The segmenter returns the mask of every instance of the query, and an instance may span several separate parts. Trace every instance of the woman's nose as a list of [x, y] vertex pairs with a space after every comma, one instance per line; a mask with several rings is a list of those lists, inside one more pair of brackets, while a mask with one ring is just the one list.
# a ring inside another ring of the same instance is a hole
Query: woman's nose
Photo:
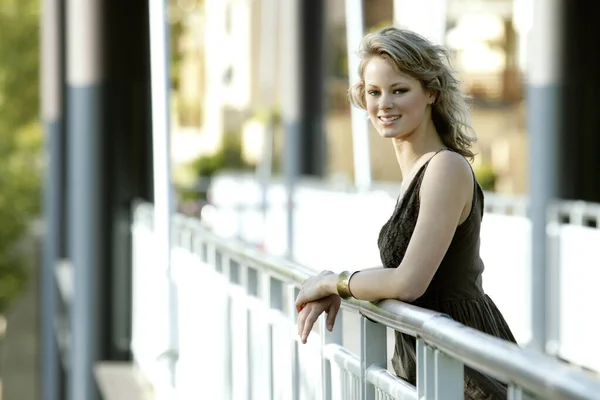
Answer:
[[389, 98], [388, 96], [381, 96], [380, 98], [379, 109], [382, 110], [387, 110], [391, 108], [392, 107], [392, 103]]

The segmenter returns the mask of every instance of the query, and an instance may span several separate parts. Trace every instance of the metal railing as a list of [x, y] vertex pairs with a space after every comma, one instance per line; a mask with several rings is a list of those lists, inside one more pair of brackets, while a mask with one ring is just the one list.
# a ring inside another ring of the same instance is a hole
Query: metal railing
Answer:
[[[174, 391], [178, 398], [269, 399], [463, 399], [464, 366], [469, 366], [508, 384], [508, 398], [517, 399], [528, 397], [551, 399], [600, 399], [600, 381], [578, 368], [466, 327], [439, 313], [391, 300], [382, 301], [377, 304], [353, 300], [343, 302], [343, 310], [360, 314], [360, 354], [354, 354], [344, 347], [341, 312], [333, 332], [327, 332], [321, 320], [306, 345], [300, 345], [296, 331], [295, 297], [302, 281], [316, 272], [301, 265], [271, 256], [236, 241], [225, 240], [215, 235], [197, 219], [178, 216], [173, 221], [173, 249], [172, 266], [175, 270], [178, 294], [179, 340], [177, 375]], [[160, 354], [161, 338], [152, 338], [152, 329], [161, 326], [156, 316], [161, 303], [161, 291], [149, 286], [160, 285], [164, 269], [152, 264], [152, 206], [144, 204], [136, 207], [134, 227], [134, 278], [138, 280], [134, 287], [146, 286], [134, 291], [134, 355], [143, 372], [148, 371], [159, 382], [155, 359]], [[413, 386], [386, 371], [388, 360], [386, 338], [388, 328], [417, 337], [417, 387]]]

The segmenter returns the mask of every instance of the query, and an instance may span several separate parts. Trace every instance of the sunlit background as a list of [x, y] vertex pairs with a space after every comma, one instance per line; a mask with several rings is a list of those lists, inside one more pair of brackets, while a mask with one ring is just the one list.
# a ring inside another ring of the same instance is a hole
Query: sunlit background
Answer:
[[[145, 254], [150, 275], [136, 276], [133, 204], [139, 200], [170, 199], [165, 188], [172, 184], [174, 212], [206, 222], [219, 236], [240, 241], [271, 256], [291, 258], [309, 268], [339, 270], [378, 266], [377, 233], [393, 208], [402, 177], [392, 148], [346, 101], [356, 59], [349, 38], [392, 24], [411, 29], [448, 48], [463, 90], [471, 99], [471, 121], [478, 138], [473, 168], [488, 202], [482, 229], [482, 256], [486, 264], [484, 285], [507, 318], [520, 344], [531, 345], [535, 335], [532, 293], [544, 271], [531, 269], [532, 226], [524, 210], [538, 176], [541, 197], [558, 193], [566, 200], [548, 234], [557, 240], [548, 259], [557, 274], [547, 280], [550, 295], [542, 305], [558, 338], [547, 338], [553, 355], [595, 375], [600, 371], [600, 319], [593, 312], [600, 299], [597, 293], [600, 189], [596, 178], [599, 119], [595, 109], [599, 84], [595, 72], [599, 61], [589, 44], [597, 45], [598, 33], [578, 2], [565, 0], [565, 43], [543, 42], [532, 34], [540, 15], [533, 7], [555, 2], [539, 0], [363, 0], [362, 14], [348, 9], [349, 0], [304, 1], [308, 18], [301, 20], [288, 0], [166, 0], [168, 28], [167, 95], [157, 101], [150, 92], [163, 84], [149, 53], [161, 61], [147, 2], [52, 0], [0, 0], [0, 400], [58, 399], [44, 392], [44, 376], [60, 376], [51, 386], [65, 396], [70, 362], [75, 361], [73, 327], [96, 330], [107, 336], [98, 347], [101, 360], [137, 362], [132, 343], [149, 341], [154, 352], [168, 334], [169, 313], [160, 261], [153, 252], [165, 244], [156, 239]], [[567, 54], [554, 62], [567, 69], [569, 91], [561, 92], [561, 109], [568, 124], [560, 125], [560, 138], [553, 142], [559, 161], [534, 167], [553, 171], [558, 191], [548, 181], [548, 175], [533, 175], [531, 143], [540, 143], [541, 122], [554, 121], [551, 111], [530, 108], [533, 89], [555, 85], [552, 74], [532, 83], [533, 50], [552, 56], [553, 45]], [[77, 131], [79, 112], [73, 93], [91, 82], [71, 78], [80, 67], [89, 67], [106, 99], [96, 110], [99, 123]], [[72, 313], [81, 287], [74, 284], [76, 272], [90, 267], [99, 279], [84, 281], [98, 292], [84, 299], [100, 307], [94, 326]], [[195, 281], [182, 279], [182, 306], [192, 330], [180, 334], [189, 343], [198, 331]], [[70, 145], [74, 136], [95, 135], [87, 156], [100, 155], [91, 168], [78, 175], [72, 172], [82, 165]], [[76, 23], [87, 18], [102, 27], [104, 45], [68, 33], [82, 30]], [[103, 198], [88, 209], [74, 201], [83, 188], [98, 190]], [[67, 15], [68, 4], [83, 11], [89, 3], [97, 6], [89, 14]], [[98, 218], [98, 226], [89, 228], [75, 217], [88, 214]], [[86, 249], [72, 249], [75, 234], [83, 233]], [[307, 119], [302, 138], [291, 139], [290, 132]], [[165, 127], [159, 125], [161, 101], [168, 105]], [[62, 31], [62, 45], [53, 42], [54, 29]], [[92, 177], [98, 181], [74, 182], [72, 176]], [[157, 167], [156, 154], [165, 156], [164, 170]], [[149, 330], [141, 332], [134, 327], [142, 318]], [[192, 367], [185, 379], [193, 387], [195, 376]], [[144, 314], [131, 305], [136, 302], [147, 305]], [[151, 140], [165, 133], [163, 146]], [[151, 1], [153, 11], [161, 10], [160, 3]], [[291, 196], [290, 179], [298, 186]], [[63, 28], [51, 25], [62, 18]], [[364, 23], [354, 24], [359, 13]]]

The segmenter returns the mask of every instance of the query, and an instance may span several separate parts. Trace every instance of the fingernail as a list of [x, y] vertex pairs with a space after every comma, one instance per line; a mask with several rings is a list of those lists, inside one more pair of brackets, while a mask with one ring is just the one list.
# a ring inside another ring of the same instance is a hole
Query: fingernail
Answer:
[[327, 329], [330, 331], [332, 331], [333, 327], [333, 326], [334, 325], [331, 324], [327, 325]]

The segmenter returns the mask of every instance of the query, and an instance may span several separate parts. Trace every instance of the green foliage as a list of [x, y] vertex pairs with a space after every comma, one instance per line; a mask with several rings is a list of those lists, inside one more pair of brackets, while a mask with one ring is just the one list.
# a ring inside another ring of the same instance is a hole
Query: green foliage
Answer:
[[222, 158], [219, 153], [214, 153], [216, 154], [203, 155], [194, 160], [191, 164], [191, 168], [198, 177], [202, 176], [206, 177], [210, 177], [219, 171], [222, 167]]
[[0, 314], [4, 312], [14, 299], [22, 292], [27, 280], [27, 259], [24, 253], [20, 251], [18, 245], [25, 237], [30, 222], [39, 212], [41, 199], [40, 186], [40, 155], [42, 142], [39, 116], [39, 2], [35, 0], [0, 0]]
[[242, 153], [241, 134], [234, 132], [224, 134], [223, 140], [218, 150], [214, 154], [206, 155], [202, 155], [193, 161], [190, 166], [196, 176], [211, 177], [219, 171], [224, 169], [235, 170], [247, 170], [253, 167], [243, 160]]
[[174, 20], [176, 21], [171, 21], [170, 26], [170, 47], [171, 61], [170, 66], [171, 84], [174, 91], [178, 90], [180, 83], [180, 77], [182, 54], [179, 47], [179, 42], [184, 31], [183, 23], [181, 19]]
[[266, 124], [271, 123], [275, 125], [280, 124], [282, 119], [280, 110], [276, 106], [271, 108], [262, 108], [258, 109], [254, 112], [253, 119], [257, 119], [256, 120]]
[[179, 188], [178, 191], [180, 201], [197, 200], [205, 200], [211, 179], [215, 174], [222, 170], [247, 170], [254, 167], [244, 161], [242, 155], [242, 150], [241, 137], [239, 133], [226, 133], [218, 150], [213, 154], [203, 154], [190, 163], [189, 167], [196, 178], [197, 189], [191, 191], [184, 188]]
[[0, 135], [0, 188], [0, 222], [2, 227], [0, 231], [0, 314], [4, 312], [9, 305], [21, 292], [26, 284], [27, 276], [27, 264], [24, 253], [20, 252], [16, 245], [25, 237], [31, 219], [39, 212], [41, 204], [39, 155], [42, 141], [39, 123], [32, 123], [10, 135]]
[[497, 178], [497, 176], [492, 167], [488, 164], [483, 164], [474, 169], [476, 178], [483, 190], [488, 191], [494, 191]]
[[38, 1], [26, 0], [0, 0], [0, 134], [4, 135], [35, 120], [39, 114], [39, 24]]

